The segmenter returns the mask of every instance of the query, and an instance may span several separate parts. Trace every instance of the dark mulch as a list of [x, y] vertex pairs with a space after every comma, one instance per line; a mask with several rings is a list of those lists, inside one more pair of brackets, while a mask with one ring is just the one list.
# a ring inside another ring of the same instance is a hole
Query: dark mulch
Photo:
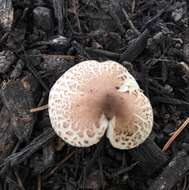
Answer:
[[[23, 1], [17, 0], [0, 0], [0, 82], [1, 86], [0, 95], [0, 190], [13, 190], [17, 189], [26, 190], [58, 190], [62, 189], [71, 190], [79, 189], [140, 190], [189, 190], [189, 131], [186, 127], [166, 152], [161, 151], [164, 145], [174, 131], [185, 121], [189, 114], [189, 30], [188, 26], [189, 4], [187, 0], [153, 0], [149, 1], [141, 0], [47, 0], [27, 0]], [[100, 143], [90, 148], [76, 148], [64, 143], [54, 132], [50, 123], [47, 110], [35, 113], [31, 113], [29, 109], [47, 104], [49, 90], [59, 76], [75, 64], [87, 59], [105, 60], [110, 59], [119, 62], [126, 67], [136, 78], [144, 92], [150, 99], [154, 113], [154, 125], [152, 134], [143, 144], [134, 149], [126, 151], [114, 149], [106, 138], [102, 139]], [[11, 21], [12, 5], [14, 9], [13, 19]], [[8, 14], [10, 19], [5, 20]]]

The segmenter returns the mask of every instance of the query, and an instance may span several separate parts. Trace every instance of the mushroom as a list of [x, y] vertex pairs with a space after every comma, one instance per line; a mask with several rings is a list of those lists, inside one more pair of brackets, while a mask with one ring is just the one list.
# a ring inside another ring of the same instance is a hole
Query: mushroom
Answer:
[[93, 60], [88, 61], [84, 61], [72, 67], [61, 76], [55, 83], [50, 91], [49, 98], [49, 115], [52, 126], [57, 134], [66, 142], [73, 146], [80, 147], [88, 147], [98, 143], [107, 130], [106, 134], [113, 147], [120, 149], [130, 149], [136, 147], [145, 141], [151, 132], [153, 124], [153, 114], [151, 105], [147, 97], [143, 93], [133, 76], [129, 73], [125, 67], [118, 63], [113, 61], [98, 62]]

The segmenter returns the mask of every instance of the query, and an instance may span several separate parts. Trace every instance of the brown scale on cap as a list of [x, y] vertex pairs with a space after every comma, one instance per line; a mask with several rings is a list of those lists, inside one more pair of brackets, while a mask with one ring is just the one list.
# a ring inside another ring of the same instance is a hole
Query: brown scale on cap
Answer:
[[153, 115], [150, 103], [146, 96], [142, 93], [136, 81], [123, 66], [113, 61], [100, 62], [94, 61], [85, 61], [76, 65], [70, 69], [59, 78], [50, 91], [49, 100], [49, 114], [52, 126], [59, 136], [68, 143], [74, 146], [83, 147], [87, 147], [98, 143], [106, 131], [107, 129], [107, 136], [114, 147], [121, 149], [128, 149], [136, 147], [143, 142], [149, 135], [152, 129], [153, 121]]

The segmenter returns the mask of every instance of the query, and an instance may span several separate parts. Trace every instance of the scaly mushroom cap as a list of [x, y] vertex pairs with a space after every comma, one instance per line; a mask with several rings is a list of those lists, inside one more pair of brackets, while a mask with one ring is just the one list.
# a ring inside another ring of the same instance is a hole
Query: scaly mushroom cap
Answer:
[[153, 115], [150, 103], [146, 96], [142, 93], [136, 81], [128, 71], [121, 65], [116, 62], [112, 61], [99, 62], [95, 61], [84, 61], [71, 68], [58, 79], [50, 91], [49, 100], [49, 114], [52, 126], [58, 135], [65, 141], [73, 146], [82, 147], [87, 147], [95, 144], [100, 141], [100, 140], [107, 129], [107, 135], [113, 147], [121, 149], [130, 149], [135, 147], [142, 143], [149, 135], [152, 129], [153, 121]]

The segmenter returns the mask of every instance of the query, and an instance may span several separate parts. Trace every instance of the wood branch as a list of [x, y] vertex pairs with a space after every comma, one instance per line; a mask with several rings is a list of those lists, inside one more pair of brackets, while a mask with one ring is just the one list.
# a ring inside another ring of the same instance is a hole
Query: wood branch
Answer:
[[142, 144], [139, 147], [132, 150], [129, 150], [129, 154], [133, 157], [134, 160], [139, 162], [135, 169], [136, 175], [140, 175], [141, 172], [147, 176], [149, 176], [151, 175], [158, 170], [164, 165], [167, 163], [168, 159], [168, 158], [165, 153], [163, 153], [159, 147], [154, 143], [154, 141], [149, 138]]
[[129, 45], [125, 52], [124, 51], [120, 58], [120, 62], [126, 61], [131, 62], [133, 62], [143, 51], [146, 47], [147, 41], [150, 36], [150, 33], [148, 29], [147, 29], [142, 33], [141, 34], [134, 42], [133, 42]]
[[171, 190], [182, 177], [188, 172], [189, 168], [189, 154], [188, 156], [186, 152], [178, 152], [176, 156], [171, 160], [167, 166], [162, 172], [159, 177], [155, 179], [155, 180], [149, 188], [149, 190]]

